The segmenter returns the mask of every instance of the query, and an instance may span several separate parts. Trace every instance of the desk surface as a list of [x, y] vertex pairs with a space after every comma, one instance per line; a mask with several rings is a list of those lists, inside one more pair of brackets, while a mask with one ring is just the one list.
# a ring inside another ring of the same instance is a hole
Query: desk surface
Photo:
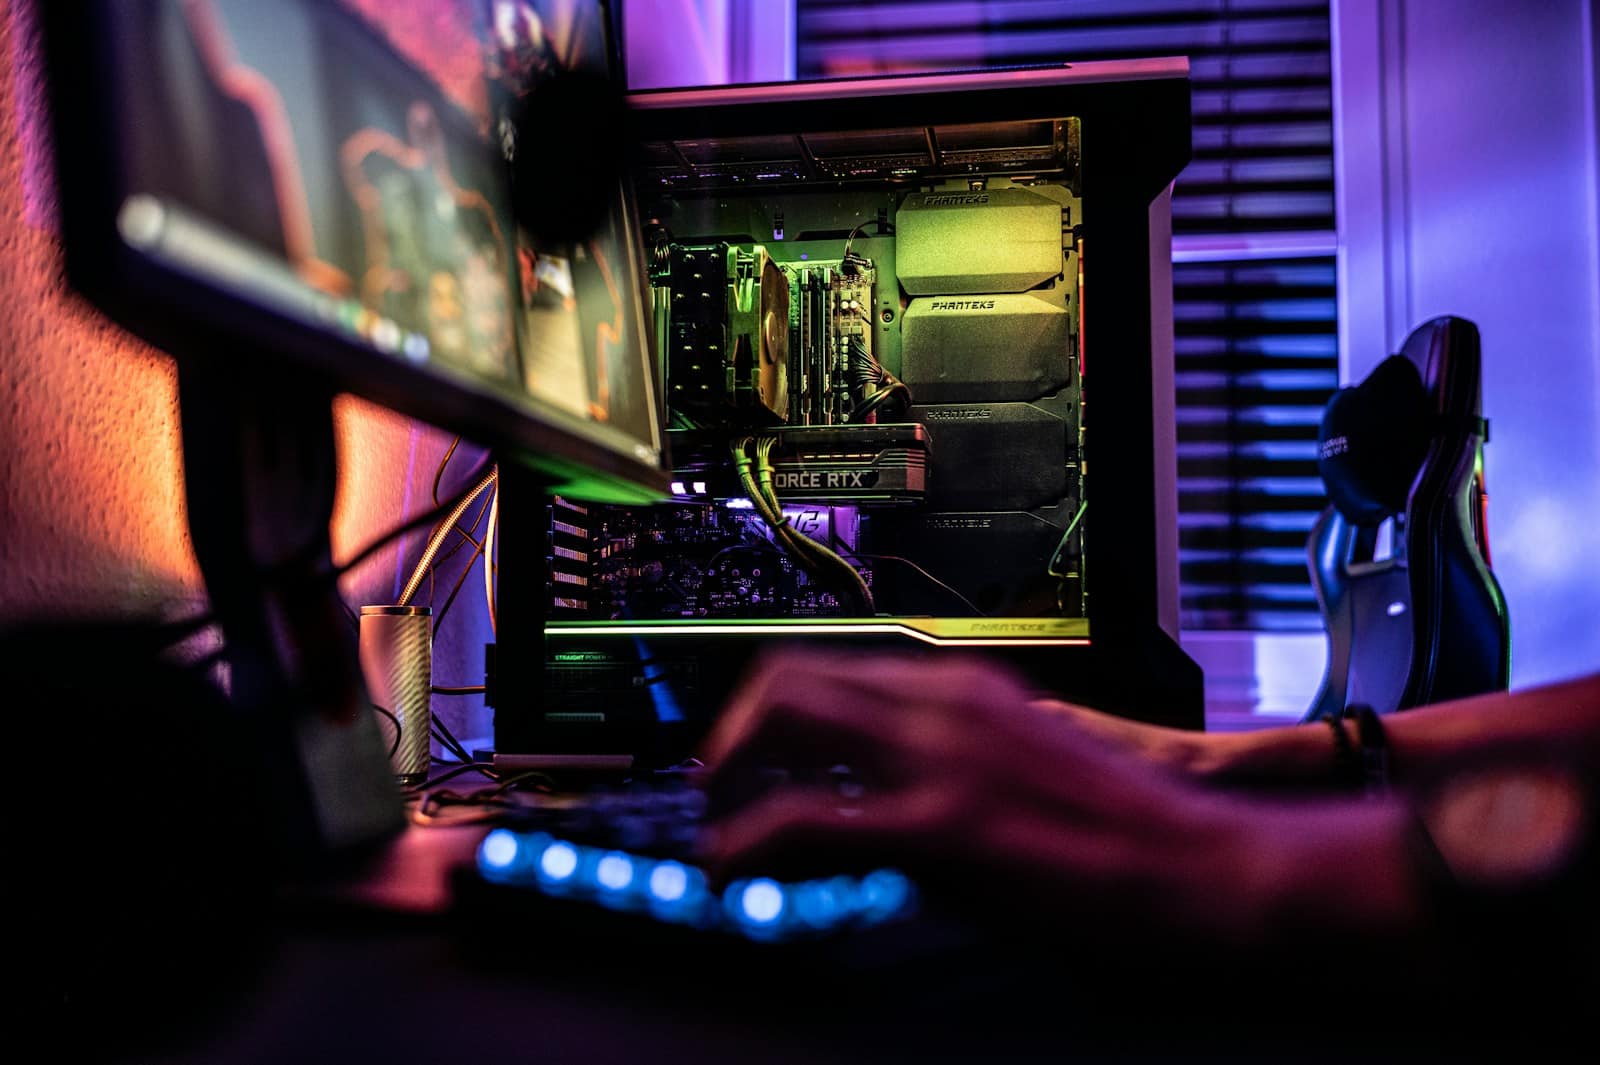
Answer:
[[484, 827], [410, 828], [360, 876], [307, 896], [274, 917], [271, 949], [239, 981], [217, 1023], [140, 1060], [187, 1063], [339, 1061], [695, 1062], [753, 1062], [1034, 1061], [1299, 1060], [1430, 1061], [1483, 1054], [1495, 1035], [1548, 1061], [1557, 1045], [1544, 1039], [1523, 1047], [1515, 1030], [1486, 1031], [1480, 1017], [1420, 1015], [1398, 1035], [1372, 1019], [1358, 987], [1331, 976], [1276, 967], [1242, 966], [1174, 976], [1165, 958], [1123, 959], [1112, 984], [1102, 981], [1103, 960], [1060, 944], [1029, 970], [996, 967], [996, 955], [960, 953], [921, 968], [908, 995], [888, 980], [854, 978], [844, 970], [813, 970], [802, 985], [752, 951], [734, 964], [710, 951], [655, 952], [621, 937], [574, 946], [553, 924], [552, 910], [531, 910], [520, 934], [487, 944], [451, 906], [450, 869], [470, 860]]
[[[1295, 957], [1241, 962], [1158, 949], [1109, 951], [1064, 936], [1036, 937], [1026, 964], [987, 943], [924, 951], [921, 958], [834, 957], [802, 970], [780, 951], [731, 953], [692, 938], [667, 951], [615, 927], [588, 939], [550, 906], [484, 921], [456, 902], [450, 873], [471, 861], [485, 826], [410, 827], [359, 873], [285, 898], [195, 917], [194, 903], [249, 893], [267, 871], [239, 863], [218, 869], [186, 833], [164, 841], [156, 821], [127, 832], [114, 869], [118, 879], [131, 864], [188, 861], [173, 876], [149, 876], [142, 897], [119, 879], [91, 884], [61, 909], [76, 914], [70, 948], [69, 964], [102, 966], [110, 974], [111, 1006], [67, 1007], [51, 1030], [66, 1039], [91, 1031], [122, 1060], [207, 1063], [495, 1061], [667, 1063], [1108, 1060], [1454, 1060], [1509, 1046], [1508, 1058], [1558, 1056], [1549, 1017], [1527, 1027], [1495, 998], [1418, 1010], [1372, 1001], [1366, 958], [1337, 973]], [[127, 1031], [111, 1027], [123, 988], [135, 989], [135, 1011], [160, 1011], [166, 1040], [142, 1057], [129, 1052], [130, 1032], [149, 1016], [136, 1012]], [[261, 945], [233, 949], [230, 930]], [[79, 865], [105, 868], [98, 851]], [[1586, 1021], [1593, 1003], [1566, 1018]], [[1548, 1033], [1525, 1046], [1526, 1029]]]

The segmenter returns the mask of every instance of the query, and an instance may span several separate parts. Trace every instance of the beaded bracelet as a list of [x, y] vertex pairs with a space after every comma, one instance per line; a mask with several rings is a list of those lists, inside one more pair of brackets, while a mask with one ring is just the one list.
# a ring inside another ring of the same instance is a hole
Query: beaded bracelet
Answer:
[[1358, 704], [1347, 708], [1346, 715], [1356, 719], [1361, 752], [1360, 765], [1363, 788], [1369, 796], [1384, 796], [1390, 792], [1390, 750], [1386, 731], [1377, 712], [1370, 705]]
[[[1336, 750], [1336, 779], [1351, 790], [1360, 790], [1371, 796], [1387, 795], [1389, 788], [1389, 751], [1386, 732], [1376, 711], [1370, 705], [1354, 704], [1347, 708], [1342, 716], [1330, 716], [1323, 718], [1333, 732]], [[1351, 719], [1356, 720], [1359, 751], [1346, 730], [1344, 722]]]
[[1354, 746], [1345, 727], [1343, 718], [1338, 715], [1330, 715], [1321, 719], [1330, 727], [1334, 737], [1335, 747], [1335, 780], [1340, 786], [1353, 791], [1361, 787], [1364, 781], [1364, 770], [1361, 756]]

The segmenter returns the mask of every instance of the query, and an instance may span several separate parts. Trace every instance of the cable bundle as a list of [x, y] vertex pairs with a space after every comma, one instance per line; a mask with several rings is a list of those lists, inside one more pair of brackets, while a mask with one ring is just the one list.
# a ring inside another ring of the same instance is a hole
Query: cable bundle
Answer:
[[851, 346], [856, 387], [863, 398], [849, 414], [849, 423], [858, 424], [897, 397], [903, 409], [911, 405], [912, 397], [909, 387], [889, 371], [857, 340], [852, 337]]
[[[846, 589], [844, 598], [853, 599], [862, 616], [872, 616], [877, 612], [870, 589], [858, 571], [830, 548], [794, 529], [786, 516], [775, 493], [770, 453], [777, 440], [768, 436], [755, 440], [745, 437], [732, 441], [730, 448], [740, 482], [760, 516], [772, 530], [780, 545], [792, 555], [806, 572], [821, 582]], [[753, 462], [749, 452], [752, 443], [756, 449]]]

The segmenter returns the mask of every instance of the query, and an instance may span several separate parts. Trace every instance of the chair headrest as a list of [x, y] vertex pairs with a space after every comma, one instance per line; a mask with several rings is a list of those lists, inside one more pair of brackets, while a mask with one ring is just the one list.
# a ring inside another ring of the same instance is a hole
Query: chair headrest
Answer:
[[1324, 409], [1319, 431], [1318, 468], [1332, 503], [1353, 525], [1372, 526], [1405, 509], [1410, 488], [1427, 452], [1435, 422], [1427, 390], [1414, 362], [1397, 354], [1384, 360], [1360, 384], [1338, 390]]

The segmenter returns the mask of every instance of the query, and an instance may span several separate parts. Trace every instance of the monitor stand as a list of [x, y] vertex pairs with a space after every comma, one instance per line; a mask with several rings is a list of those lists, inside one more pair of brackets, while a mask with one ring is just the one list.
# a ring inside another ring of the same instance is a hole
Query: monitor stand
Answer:
[[179, 359], [178, 381], [185, 488], [191, 538], [216, 622], [222, 630], [229, 702], [254, 741], [250, 750], [214, 752], [214, 757], [259, 763], [282, 857], [291, 865], [312, 865], [366, 850], [404, 829], [404, 809], [360, 675], [353, 632], [334, 583], [329, 533], [337, 478], [331, 390], [253, 370], [254, 361], [234, 351], [230, 358]]
[[487, 656], [485, 702], [494, 708], [494, 750], [490, 756], [495, 767], [515, 771], [614, 773], [632, 769], [634, 757], [624, 752], [584, 750], [584, 742], [544, 716], [547, 652], [544, 628], [551, 593], [544, 546], [549, 534], [548, 502], [552, 494], [550, 483], [514, 458], [503, 455], [498, 465], [498, 560], [496, 639]]

